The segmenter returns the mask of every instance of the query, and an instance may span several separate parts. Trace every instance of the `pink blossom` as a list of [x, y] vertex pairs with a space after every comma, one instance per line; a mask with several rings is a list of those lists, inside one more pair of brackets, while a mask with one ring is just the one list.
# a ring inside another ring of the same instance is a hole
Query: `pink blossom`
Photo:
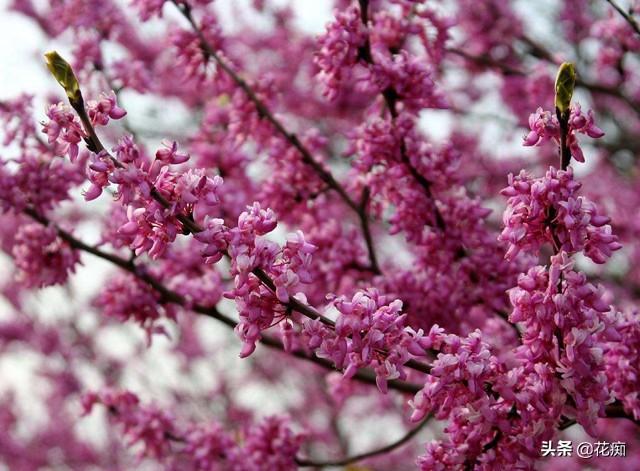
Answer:
[[180, 164], [185, 162], [189, 159], [189, 155], [185, 153], [178, 152], [178, 145], [176, 141], [171, 142], [167, 141], [163, 141], [164, 148], [160, 149], [156, 152], [156, 159], [166, 164]]
[[573, 253], [582, 251], [596, 263], [604, 263], [613, 252], [621, 248], [616, 236], [612, 235], [608, 218], [600, 214], [597, 206], [586, 198], [577, 194], [581, 184], [575, 180], [571, 168], [565, 171], [551, 167], [542, 178], [534, 179], [523, 171], [518, 176], [509, 175], [509, 186], [502, 190], [502, 194], [509, 197], [508, 206], [503, 217], [505, 226], [499, 238], [508, 244], [507, 258], [512, 258], [522, 249], [536, 253], [543, 244], [549, 243], [557, 249]]
[[86, 135], [79, 120], [70, 106], [59, 103], [54, 105], [50, 105], [47, 110], [48, 123], [43, 122], [43, 132], [47, 135], [49, 144], [54, 144], [56, 151], [60, 154], [68, 154], [72, 162], [78, 157], [79, 148], [79, 144]]
[[198, 471], [215, 471], [229, 469], [227, 461], [233, 458], [237, 445], [233, 440], [223, 429], [220, 425], [214, 422], [209, 424], [196, 424], [187, 432], [186, 439], [185, 453], [193, 457], [194, 469]]
[[417, 332], [406, 326], [406, 315], [400, 314], [402, 305], [399, 299], [387, 304], [387, 299], [374, 290], [359, 292], [350, 300], [339, 298], [333, 302], [340, 314], [333, 330], [318, 320], [304, 322], [304, 331], [309, 347], [317, 351], [318, 356], [331, 360], [338, 369], [344, 370], [345, 377], [351, 378], [360, 367], [372, 366], [376, 374], [376, 381], [379, 389], [383, 392], [387, 392], [387, 379], [406, 379], [406, 373], [404, 365], [411, 358], [423, 356], [424, 352], [421, 337], [421, 331]]
[[573, 262], [569, 260], [565, 252], [553, 257], [550, 270], [540, 266], [532, 268], [518, 279], [518, 286], [509, 292], [514, 309], [510, 317], [511, 322], [524, 323], [523, 344], [519, 354], [526, 355], [527, 361], [551, 363], [561, 378], [560, 383], [564, 391], [571, 396], [576, 406], [577, 420], [591, 432], [597, 417], [602, 415], [604, 406], [609, 397], [604, 369], [603, 354], [608, 348], [605, 342], [617, 340], [612, 321], [608, 314], [610, 307], [601, 297], [601, 293], [592, 285], [588, 284], [584, 275], [573, 271]]
[[108, 94], [102, 93], [99, 100], [95, 101], [88, 101], [86, 105], [90, 119], [94, 126], [100, 125], [105, 127], [108, 123], [110, 118], [117, 120], [123, 118], [127, 112], [116, 104], [116, 94], [112, 91]]
[[251, 429], [247, 435], [243, 448], [240, 452], [245, 458], [241, 469], [249, 471], [293, 471], [298, 468], [295, 462], [295, 458], [304, 436], [291, 430], [288, 419], [283, 417], [268, 417]]
[[141, 405], [137, 396], [129, 391], [117, 391], [106, 390], [97, 392], [91, 392], [84, 396], [82, 400], [85, 414], [89, 414], [97, 402], [107, 407], [110, 413], [110, 419], [122, 427], [130, 447], [137, 444], [142, 445], [140, 457], [152, 457], [158, 459], [165, 457], [169, 453], [171, 445], [171, 437], [174, 436], [176, 427], [172, 416], [155, 405]]
[[448, 104], [445, 98], [437, 88], [433, 80], [431, 70], [425, 65], [423, 60], [404, 51], [390, 58], [386, 53], [374, 54], [376, 64], [373, 68], [372, 81], [380, 92], [392, 88], [401, 101], [407, 111], [414, 113], [423, 108], [447, 108]]
[[353, 68], [359, 61], [360, 49], [365, 45], [367, 38], [366, 26], [362, 24], [360, 17], [360, 11], [357, 5], [353, 5], [343, 12], [337, 12], [335, 20], [327, 25], [325, 33], [318, 38], [319, 50], [313, 60], [319, 69], [318, 78], [323, 85], [323, 93], [328, 99], [333, 100], [337, 97], [345, 82], [351, 77]]
[[[576, 133], [585, 134], [593, 138], [600, 138], [604, 136], [604, 132], [594, 124], [593, 112], [590, 109], [586, 116], [582, 112], [580, 105], [576, 103], [572, 105], [569, 118], [569, 130], [567, 142], [573, 157], [580, 162], [584, 162], [584, 156], [577, 140]], [[560, 126], [554, 113], [538, 108], [536, 113], [530, 115], [529, 120], [530, 132], [524, 139], [524, 146], [535, 146], [542, 142], [552, 139], [559, 143], [560, 139]]]
[[18, 272], [17, 279], [28, 286], [41, 287], [65, 283], [70, 273], [75, 272], [75, 266], [79, 261], [79, 254], [69, 246], [67, 242], [60, 238], [53, 227], [46, 227], [36, 223], [31, 223], [20, 226], [16, 235], [12, 252]]
[[611, 389], [616, 398], [620, 400], [625, 408], [636, 420], [640, 420], [640, 400], [638, 383], [640, 379], [639, 363], [640, 347], [640, 331], [637, 311], [630, 311], [623, 314], [618, 314], [615, 320], [617, 334], [622, 338], [614, 339], [603, 349], [604, 353], [605, 372]]
[[175, 319], [175, 307], [168, 303], [163, 303], [161, 295], [148, 286], [132, 276], [121, 275], [112, 278], [108, 281], [94, 301], [95, 305], [102, 309], [102, 314], [107, 318], [111, 318], [119, 322], [134, 321], [144, 329], [147, 335], [147, 341], [151, 343], [151, 336], [156, 333], [165, 334], [165, 329], [157, 322], [162, 318]]

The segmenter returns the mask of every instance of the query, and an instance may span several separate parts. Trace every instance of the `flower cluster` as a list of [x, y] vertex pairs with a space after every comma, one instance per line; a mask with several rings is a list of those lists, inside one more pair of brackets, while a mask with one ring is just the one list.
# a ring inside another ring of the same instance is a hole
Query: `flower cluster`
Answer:
[[[576, 103], [571, 105], [569, 120], [568, 119], [569, 131], [567, 137], [567, 143], [573, 157], [580, 162], [584, 162], [584, 156], [582, 150], [579, 145], [576, 134], [578, 133], [587, 135], [592, 138], [599, 138], [604, 136], [604, 132], [594, 124], [593, 112], [590, 109], [586, 115], [582, 111], [580, 105]], [[559, 144], [560, 142], [560, 126], [556, 114], [549, 111], [545, 111], [541, 108], [538, 108], [535, 113], [531, 114], [529, 118], [529, 126], [531, 130], [524, 139], [524, 146], [535, 146], [549, 140], [553, 140]]]
[[103, 315], [107, 318], [111, 318], [121, 322], [133, 320], [145, 329], [147, 336], [147, 341], [151, 343], [151, 335], [157, 333], [166, 334], [164, 328], [156, 323], [162, 316], [174, 320], [176, 315], [175, 307], [171, 304], [162, 302], [161, 295], [149, 286], [131, 275], [118, 275], [109, 279], [93, 303], [101, 309]]
[[508, 243], [507, 259], [515, 257], [520, 250], [536, 253], [543, 244], [550, 243], [558, 250], [573, 253], [582, 251], [596, 263], [603, 263], [611, 256], [612, 252], [621, 248], [616, 236], [612, 234], [609, 224], [610, 219], [599, 212], [597, 206], [586, 198], [577, 194], [582, 184], [575, 180], [571, 167], [565, 171], [551, 167], [542, 178], [533, 178], [523, 170], [518, 176], [509, 175], [509, 186], [500, 192], [509, 198], [503, 218], [505, 226], [499, 239]]
[[370, 366], [375, 371], [378, 388], [383, 392], [387, 392], [387, 381], [393, 379], [406, 379], [407, 372], [404, 366], [411, 358], [425, 356], [425, 350], [421, 331], [416, 332], [406, 325], [406, 315], [401, 314], [402, 302], [397, 300], [391, 302], [375, 289], [357, 292], [351, 300], [341, 297], [334, 300], [334, 305], [339, 314], [333, 329], [318, 319], [305, 322], [304, 331], [308, 345], [319, 357], [330, 359], [338, 369], [343, 370], [345, 378], [351, 378], [359, 368]]
[[325, 32], [318, 40], [319, 50], [316, 54], [314, 61], [319, 69], [318, 78], [323, 85], [323, 93], [328, 99], [333, 100], [338, 96], [344, 84], [352, 75], [352, 69], [359, 61], [362, 48], [367, 40], [366, 28], [361, 21], [359, 6], [353, 5], [344, 11], [337, 12], [334, 21], [328, 24]]
[[404, 106], [405, 111], [416, 113], [425, 108], [447, 108], [448, 104], [445, 98], [437, 89], [429, 66], [425, 64], [424, 59], [410, 54], [405, 49], [399, 54], [390, 56], [386, 53], [374, 53], [375, 64], [372, 68], [372, 75], [371, 80], [379, 92], [392, 89]]
[[[183, 173], [177, 173], [170, 170], [169, 165], [181, 163], [187, 159], [188, 155], [177, 151], [177, 145], [165, 143], [165, 148], [158, 150], [152, 167], [138, 157], [137, 149], [125, 140], [117, 149], [117, 155], [125, 161], [131, 159], [133, 163], [117, 168], [110, 164], [110, 159], [106, 156], [101, 159], [98, 153], [99, 164], [94, 163], [90, 167], [100, 178], [92, 177], [93, 189], [104, 182], [105, 178], [110, 182], [118, 184], [118, 197], [122, 199], [122, 204], [129, 204], [127, 211], [127, 222], [120, 227], [119, 232], [132, 239], [131, 247], [138, 254], [148, 252], [150, 256], [156, 258], [162, 255], [170, 243], [174, 241], [179, 233], [183, 232], [183, 222], [180, 218], [198, 218], [219, 203], [218, 189], [222, 184], [222, 180], [219, 176], [209, 177], [201, 170], [189, 170]], [[90, 190], [86, 194], [93, 197], [94, 193]], [[155, 199], [151, 194], [152, 187], [156, 195]]]
[[173, 415], [154, 404], [142, 404], [137, 395], [129, 391], [115, 391], [110, 389], [88, 392], [81, 398], [85, 416], [90, 413], [96, 404], [101, 404], [108, 410], [110, 420], [121, 426], [130, 447], [141, 445], [139, 457], [150, 457], [169, 462], [173, 462], [172, 449], [179, 450], [185, 457], [181, 467], [187, 466], [195, 471], [225, 470], [234, 471], [292, 471], [296, 469], [295, 457], [305, 436], [291, 430], [288, 419], [284, 417], [268, 417], [246, 429], [241, 444], [233, 439], [231, 434], [223, 429], [217, 422], [180, 424]]
[[79, 254], [59, 237], [54, 227], [44, 226], [38, 223], [30, 223], [20, 226], [16, 235], [12, 252], [16, 266], [18, 270], [17, 276], [19, 281], [31, 287], [42, 287], [65, 283], [70, 273], [74, 272], [75, 266], [79, 261]]
[[474, 55], [485, 55], [489, 57], [508, 61], [513, 59], [514, 54], [512, 50], [515, 40], [521, 36], [523, 27], [522, 22], [515, 13], [512, 4], [499, 0], [489, 0], [479, 4], [471, 0], [459, 0], [457, 4], [457, 19], [459, 25], [465, 33], [465, 50]]
[[400, 50], [406, 39], [411, 33], [416, 34], [420, 33], [421, 28], [406, 17], [396, 15], [391, 12], [386, 10], [376, 11], [373, 16], [370, 32], [370, 43], [388, 50], [396, 51]]
[[[443, 419], [449, 416], [454, 409], [467, 404], [473, 404], [479, 414], [489, 414], [485, 419], [492, 419], [491, 412], [488, 407], [488, 397], [486, 391], [486, 384], [493, 379], [498, 370], [498, 361], [492, 354], [487, 344], [482, 341], [481, 331], [475, 331], [465, 338], [452, 334], [446, 334], [443, 329], [436, 325], [420, 340], [423, 348], [438, 351], [438, 357], [432, 364], [431, 370], [422, 389], [416, 395], [410, 404], [414, 410], [411, 418], [414, 422], [420, 420], [432, 412], [436, 418]], [[487, 402], [484, 406], [480, 404], [479, 399]]]
[[73, 163], [78, 156], [79, 148], [79, 144], [86, 136], [85, 132], [73, 109], [68, 105], [58, 103], [49, 106], [46, 113], [49, 121], [43, 124], [43, 131], [47, 136], [49, 145], [53, 143], [55, 152], [61, 155], [67, 154]]
[[510, 290], [510, 298], [514, 308], [509, 318], [513, 323], [521, 323], [524, 327], [522, 338], [524, 347], [520, 352], [530, 362], [551, 364], [559, 377], [562, 388], [572, 399], [578, 420], [588, 431], [592, 432], [595, 421], [603, 412], [605, 403], [609, 400], [609, 391], [604, 370], [603, 354], [607, 349], [606, 342], [620, 339], [608, 314], [611, 308], [602, 298], [602, 294], [592, 285], [586, 281], [586, 276], [573, 270], [573, 264], [565, 252], [552, 257], [550, 267], [537, 266], [530, 269], [528, 273], [520, 276], [517, 287]]
[[[180, 28], [171, 32], [171, 43], [176, 52], [178, 70], [180, 70], [179, 80], [192, 86], [207, 87], [214, 85], [218, 93], [231, 90], [233, 86], [223, 73], [214, 75], [215, 80], [211, 80], [210, 69], [207, 65], [209, 59], [208, 55], [202, 48], [200, 36], [193, 31]], [[207, 42], [218, 54], [222, 54], [222, 48], [224, 43], [221, 28], [215, 16], [209, 13], [205, 13], [200, 22], [200, 29], [203, 37]]]
[[532, 469], [540, 454], [540, 447], [543, 440], [553, 439], [553, 431], [565, 404], [566, 396], [561, 392], [553, 370], [543, 363], [518, 364], [507, 371], [496, 369], [491, 385], [485, 384], [484, 393], [479, 391], [469, 397], [471, 402], [461, 404], [452, 410], [449, 423], [446, 428], [447, 440], [428, 442], [425, 454], [417, 460], [422, 471], [456, 469]]
[[[269, 148], [269, 162], [272, 168], [269, 176], [263, 183], [259, 197], [286, 222], [289, 215], [294, 214], [296, 209], [307, 208], [309, 202], [315, 199], [327, 189], [326, 182], [321, 179], [316, 171], [300, 159], [299, 151], [284, 139], [272, 139]], [[328, 172], [329, 168], [324, 161], [321, 151], [326, 148], [327, 142], [317, 129], [311, 129], [301, 136], [302, 143], [314, 155], [314, 159]]]
[[167, 412], [154, 405], [142, 405], [136, 395], [128, 391], [113, 391], [108, 389], [98, 392], [89, 392], [82, 397], [82, 404], [85, 415], [90, 413], [96, 404], [104, 405], [110, 413], [110, 419], [122, 426], [130, 447], [139, 444], [143, 447], [139, 456], [144, 457], [162, 458], [166, 456], [170, 450], [170, 437], [174, 436], [175, 432], [174, 418]]
[[490, 439], [503, 431], [508, 431], [510, 427], [506, 412], [510, 409], [496, 399], [496, 393], [492, 391], [492, 384], [502, 371], [503, 367], [482, 338], [481, 331], [476, 331], [464, 337], [445, 333], [442, 328], [435, 325], [423, 339], [424, 346], [439, 352], [423, 387], [410, 402], [413, 412], [411, 419], [418, 422], [430, 413], [440, 419], [450, 418], [450, 423], [446, 426], [447, 440], [427, 444], [426, 453], [417, 460], [421, 470], [443, 469], [459, 469], [466, 463], [471, 463], [481, 455]]
[[[132, 0], [131, 4], [138, 9], [140, 18], [143, 21], [147, 21], [155, 17], [161, 17], [163, 7], [167, 0]], [[177, 5], [183, 6], [191, 8], [199, 6], [205, 6], [213, 0], [175, 0]]]
[[84, 181], [80, 163], [72, 164], [51, 155], [44, 154], [42, 150], [30, 148], [24, 151], [17, 161], [19, 165], [11, 167], [0, 164], [0, 207], [4, 211], [12, 210], [21, 211], [28, 206], [42, 214], [46, 211], [55, 207], [69, 198], [70, 189]]
[[132, 0], [132, 4], [139, 10], [139, 16], [142, 21], [146, 21], [156, 16], [162, 16], [162, 9], [166, 0]]
[[196, 424], [188, 428], [185, 437], [185, 443], [183, 451], [192, 458], [195, 471], [203, 471], [225, 469], [223, 466], [219, 466], [221, 462], [226, 462], [234, 458], [233, 453], [234, 449], [237, 445], [218, 423], [212, 422], [204, 424]]
[[[262, 209], [257, 202], [240, 215], [237, 227], [230, 230], [228, 235], [229, 251], [232, 261], [231, 272], [234, 277], [234, 289], [224, 294], [230, 298], [235, 298], [239, 311], [241, 321], [235, 329], [243, 342], [243, 347], [239, 356], [246, 357], [253, 352], [263, 330], [271, 327], [275, 320], [282, 320], [286, 314], [286, 306], [294, 290], [302, 283], [310, 282], [309, 266], [315, 247], [307, 242], [301, 232], [290, 236], [282, 250], [277, 244], [262, 237], [275, 229], [277, 222], [273, 211]], [[272, 293], [255, 274], [256, 269], [271, 277], [274, 288]]]
[[91, 100], [86, 103], [87, 112], [91, 121], [94, 126], [106, 126], [110, 119], [118, 120], [122, 118], [126, 115], [126, 111], [117, 105], [115, 92], [112, 91], [108, 94], [102, 93], [99, 100]]
[[638, 312], [634, 310], [623, 314], [619, 314], [616, 320], [616, 330], [620, 337], [617, 341], [609, 343], [604, 357], [605, 367], [609, 387], [616, 398], [620, 399], [624, 407], [636, 420], [640, 420], [640, 325]]
[[[631, 24], [611, 10], [608, 17], [594, 21], [590, 28], [592, 35], [600, 40], [598, 51], [594, 65], [595, 72], [600, 79], [609, 86], [618, 87], [632, 76], [629, 65], [625, 65], [625, 54], [640, 51], [640, 39]], [[636, 4], [631, 4], [628, 11], [632, 14], [637, 14], [638, 8]]]
[[22, 146], [26, 141], [31, 139], [35, 134], [35, 127], [31, 118], [33, 97], [29, 95], [23, 94], [14, 99], [4, 101], [0, 101], [0, 118], [1, 128], [4, 134], [2, 141], [3, 146], [7, 146], [12, 143], [17, 143]]
[[244, 454], [245, 461], [240, 469], [248, 471], [293, 471], [298, 469], [295, 460], [296, 454], [305, 435], [293, 432], [285, 418], [277, 417], [268, 417], [260, 423], [250, 429], [246, 436], [244, 444], [240, 452]]

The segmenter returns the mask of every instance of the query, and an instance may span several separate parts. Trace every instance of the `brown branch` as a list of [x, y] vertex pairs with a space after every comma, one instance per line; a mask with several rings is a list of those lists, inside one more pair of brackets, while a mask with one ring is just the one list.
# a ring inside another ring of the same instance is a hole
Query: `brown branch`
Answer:
[[356, 203], [332, 174], [316, 161], [311, 153], [302, 143], [296, 134], [287, 130], [280, 120], [276, 118], [266, 105], [256, 94], [252, 88], [218, 53], [209, 43], [194, 19], [189, 6], [185, 4], [180, 4], [173, 0], [171, 1], [189, 23], [200, 41], [201, 49], [207, 58], [212, 58], [216, 63], [244, 92], [256, 108], [259, 115], [271, 123], [277, 131], [292, 146], [299, 152], [304, 163], [310, 166], [325, 183], [338, 194], [341, 199], [356, 213], [360, 222], [370, 260], [372, 271], [377, 274], [381, 274], [373, 244], [365, 205]]
[[395, 450], [401, 447], [408, 442], [422, 430], [431, 417], [427, 417], [419, 424], [410, 430], [398, 440], [378, 449], [344, 458], [338, 460], [318, 461], [297, 458], [296, 461], [297, 465], [301, 467], [314, 467], [337, 466], [345, 466], [355, 462], [361, 461], [365, 459], [384, 454]]
[[613, 0], [605, 0], [629, 23], [629, 24], [635, 31], [636, 33], [640, 35], [640, 26], [636, 20], [632, 15], [628, 13], [619, 5]]
[[[525, 71], [497, 61], [486, 55], [475, 56], [455, 47], [449, 47], [446, 51], [463, 58], [468, 61], [484, 67], [488, 69], [495, 69], [507, 75], [516, 76], [528, 76], [529, 72]], [[591, 93], [611, 96], [621, 100], [637, 113], [640, 114], [637, 103], [621, 92], [618, 87], [612, 87], [584, 80], [577, 76], [576, 82], [576, 86], [587, 90]], [[557, 66], [556, 62], [545, 49], [545, 53], [538, 53], [534, 56]], [[527, 40], [523, 39], [527, 44], [531, 45], [531, 40]], [[542, 48], [536, 42], [536, 48]], [[533, 54], [539, 49], [534, 49]]]
[[[414, 179], [422, 188], [426, 196], [433, 204], [433, 208], [436, 225], [441, 231], [446, 231], [446, 223], [435, 201], [431, 188], [431, 182], [418, 172], [416, 168], [412, 165], [407, 153], [405, 141], [401, 138], [400, 145], [400, 154], [402, 162], [407, 168]], [[397, 92], [393, 87], [389, 87], [382, 91], [382, 95], [391, 116], [394, 125], [398, 116], [398, 112], [396, 106], [398, 98]], [[367, 39], [365, 44], [360, 48], [360, 55], [363, 60], [371, 65], [375, 65], [369, 40]], [[361, 20], [366, 28], [368, 21], [368, 12], [369, 0], [358, 0], [360, 6]]]
[[[85, 108], [81, 90], [78, 88], [77, 95], [74, 99], [69, 98], [69, 103], [79, 116], [82, 122], [86, 135], [85, 141], [89, 150], [95, 153], [101, 153], [108, 156], [117, 168], [125, 168], [125, 165], [120, 162], [110, 153], [105, 149], [90, 120]], [[324, 324], [330, 327], [335, 327], [335, 322], [323, 315], [313, 307], [292, 297], [288, 301], [281, 304], [289, 310], [296, 311], [313, 320], [319, 320]], [[179, 213], [176, 217], [182, 224], [184, 234], [195, 234], [203, 231], [203, 228], [190, 217]], [[251, 271], [265, 286], [275, 294], [276, 286], [274, 282], [263, 269], [256, 267]], [[430, 373], [431, 366], [412, 359], [406, 362], [406, 366], [422, 373]], [[151, 185], [150, 196], [165, 208], [170, 208], [171, 204], [159, 192], [155, 186]], [[386, 351], [377, 351], [385, 356]], [[231, 258], [225, 250], [224, 255]]]
[[[216, 319], [231, 329], [236, 328], [237, 322], [221, 313], [216, 306], [205, 306], [198, 304], [187, 303], [184, 297], [166, 287], [158, 280], [149, 274], [142, 266], [136, 265], [131, 260], [104, 251], [89, 245], [75, 237], [70, 233], [52, 224], [50, 220], [41, 215], [31, 208], [26, 208], [22, 211], [37, 222], [45, 226], [54, 227], [59, 237], [69, 244], [74, 249], [85, 252], [107, 261], [124, 270], [146, 283], [160, 295], [163, 302], [172, 303], [202, 315]], [[337, 371], [332, 362], [326, 359], [320, 358], [302, 351], [288, 352], [297, 358], [312, 362], [328, 370]], [[422, 386], [399, 380], [392, 380], [387, 382], [390, 388], [401, 392], [415, 394], [420, 390]], [[367, 384], [376, 385], [376, 375], [368, 369], [361, 369], [354, 375], [354, 379]], [[273, 349], [284, 351], [284, 346], [279, 339], [264, 335], [260, 340], [261, 344]]]
[[560, 162], [562, 170], [567, 170], [570, 164], [571, 156], [571, 152], [568, 144], [569, 130], [569, 110], [563, 113], [556, 107], [556, 113], [559, 124], [561, 137], [560, 144]]

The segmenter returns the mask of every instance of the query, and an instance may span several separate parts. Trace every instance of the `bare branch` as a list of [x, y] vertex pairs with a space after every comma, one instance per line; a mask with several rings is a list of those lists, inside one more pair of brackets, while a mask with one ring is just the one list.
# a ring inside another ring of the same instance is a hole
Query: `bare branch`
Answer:
[[629, 23], [629, 24], [635, 31], [636, 33], [640, 35], [640, 26], [634, 17], [623, 9], [615, 0], [605, 0]]
[[317, 461], [302, 459], [296, 459], [296, 463], [301, 467], [314, 467], [337, 466], [345, 466], [355, 462], [361, 461], [365, 459], [384, 454], [395, 450], [401, 447], [408, 442], [421, 431], [430, 419], [430, 417], [426, 417], [422, 422], [412, 429], [408, 431], [405, 435], [396, 441], [383, 447], [363, 453], [337, 460], [321, 461]]

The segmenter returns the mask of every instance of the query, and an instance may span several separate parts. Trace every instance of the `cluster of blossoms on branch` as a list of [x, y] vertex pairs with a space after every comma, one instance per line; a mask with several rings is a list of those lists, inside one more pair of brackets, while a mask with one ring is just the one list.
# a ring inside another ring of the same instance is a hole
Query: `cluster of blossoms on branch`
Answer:
[[518, 284], [509, 293], [513, 309], [508, 320], [521, 328], [521, 345], [515, 348], [508, 363], [499, 361], [487, 346], [482, 344], [479, 332], [467, 340], [431, 329], [429, 347], [440, 351], [425, 385], [413, 401], [414, 419], [420, 419], [430, 412], [438, 418], [449, 418], [448, 441], [429, 445], [420, 463], [424, 470], [445, 466], [461, 467], [476, 463], [493, 468], [509, 466], [531, 466], [539, 454], [539, 443], [554, 436], [548, 425], [558, 426], [563, 417], [573, 417], [593, 436], [597, 418], [604, 415], [605, 405], [613, 401], [614, 394], [607, 384], [605, 354], [610, 350], [610, 343], [620, 340], [611, 306], [603, 300], [602, 293], [586, 281], [585, 275], [575, 271], [570, 255], [581, 251], [598, 263], [604, 263], [613, 250], [621, 248], [607, 223], [609, 219], [598, 214], [595, 205], [575, 195], [581, 184], [574, 181], [571, 169], [558, 171], [552, 166], [543, 179], [534, 180], [523, 172], [517, 177], [509, 176], [509, 186], [501, 192], [510, 198], [504, 216], [505, 228], [500, 237], [511, 245], [504, 257], [514, 258], [520, 249], [537, 253], [543, 244], [550, 245], [555, 253], [548, 264], [535, 266], [518, 277]]
[[622, 248], [616, 236], [612, 234], [609, 217], [599, 214], [597, 206], [583, 196], [577, 196], [582, 183], [575, 180], [572, 169], [560, 170], [550, 167], [544, 177], [535, 179], [523, 171], [517, 176], [509, 175], [509, 186], [503, 190], [502, 194], [509, 197], [508, 206], [503, 216], [505, 227], [500, 235], [501, 239], [509, 244], [506, 258], [514, 258], [521, 249], [537, 254], [542, 245], [551, 244], [557, 249], [572, 254], [584, 251], [585, 255], [596, 263], [604, 264], [614, 251]]
[[[590, 109], [585, 117], [579, 104], [573, 104], [570, 110], [569, 123], [568, 144], [572, 155], [577, 161], [581, 162], [585, 161], [583, 153], [578, 143], [576, 134], [584, 134], [592, 138], [600, 138], [604, 136], [604, 132], [594, 124], [593, 112]], [[560, 142], [560, 126], [556, 114], [550, 111], [545, 111], [541, 108], [538, 108], [535, 113], [532, 113], [529, 118], [529, 126], [531, 130], [524, 139], [524, 146], [535, 146], [549, 140], [554, 140], [559, 146]]]
[[269, 417], [247, 430], [240, 431], [241, 444], [217, 422], [201, 423], [179, 424], [173, 415], [154, 404], [142, 404], [137, 396], [129, 391], [104, 390], [99, 392], [89, 392], [82, 397], [82, 404], [85, 414], [89, 414], [96, 404], [101, 404], [106, 408], [111, 420], [121, 427], [129, 446], [140, 448], [139, 457], [150, 457], [178, 468], [199, 471], [215, 469], [223, 469], [231, 471], [257, 471], [265, 469], [278, 469], [284, 471], [295, 469], [295, 457], [304, 436], [292, 431], [285, 417]]
[[[56, 465], [55, 456], [82, 469], [131, 469], [119, 435], [140, 461], [168, 469], [272, 471], [343, 465], [368, 457], [375, 469], [533, 469], [539, 461], [541, 444], [577, 422], [590, 437], [614, 436], [608, 421], [625, 421], [617, 430], [631, 431], [640, 418], [638, 290], [637, 189], [630, 137], [640, 128], [637, 114], [640, 74], [628, 65], [627, 52], [640, 50], [632, 24], [615, 15], [598, 16], [585, 0], [571, 0], [557, 13], [570, 42], [597, 40], [600, 51], [593, 64], [606, 65], [607, 71], [576, 77], [564, 63], [556, 80], [555, 111], [544, 111], [554, 99], [552, 73], [562, 58], [531, 37], [511, 2], [458, 0], [452, 11], [428, 0], [336, 0], [333, 18], [315, 38], [298, 29], [292, 9], [267, 0], [253, 0], [250, 9], [274, 26], [263, 31], [238, 14], [237, 32], [227, 28], [217, 1], [201, 0], [134, 0], [134, 16], [117, 3], [68, 0], [35, 6], [30, 0], [14, 0], [12, 8], [31, 18], [51, 38], [68, 32], [74, 43], [72, 66], [54, 52], [46, 54], [48, 67], [68, 97], [48, 102], [40, 128], [33, 121], [29, 96], [0, 102], [5, 149], [0, 164], [0, 248], [12, 258], [16, 276], [0, 282], [0, 293], [12, 308], [12, 320], [0, 322], [0, 353], [22, 345], [45, 357], [42, 373], [52, 385], [46, 396], [51, 423], [70, 424], [81, 403], [85, 416], [102, 404], [108, 420], [106, 447], [88, 445], [79, 437], [50, 438], [48, 428], [32, 442], [50, 443], [55, 452], [24, 456], [31, 443], [20, 444], [12, 397], [0, 398], [0, 453], [14, 470]], [[83, 255], [98, 257], [116, 267], [86, 302], [58, 322], [59, 334], [30, 320], [29, 290], [73, 283], [89, 261]], [[473, 117], [484, 97], [500, 95], [499, 112], [512, 112], [518, 124], [530, 127], [523, 146], [535, 147], [536, 157], [504, 159], [495, 140], [486, 145], [486, 108], [474, 124]], [[415, 428], [395, 444], [350, 460], [350, 423], [378, 414]], [[182, 381], [166, 386], [167, 407], [140, 400], [128, 383], [129, 364], [149, 354], [164, 364], [141, 382], [154, 387], [162, 370], [178, 362]], [[133, 92], [162, 99], [160, 118], [170, 118], [172, 103], [189, 109], [184, 126], [139, 130], [121, 104]], [[125, 361], [105, 353], [111, 326], [130, 323], [140, 326], [148, 341]], [[446, 424], [438, 439], [399, 450], [431, 419]], [[627, 286], [604, 265], [615, 253], [630, 256]], [[169, 23], [164, 34], [149, 40], [138, 21]], [[590, 92], [592, 111], [570, 101], [576, 85]], [[160, 333], [177, 361], [164, 361], [153, 338]], [[597, 167], [579, 181], [570, 159]], [[598, 190], [598, 175], [623, 189], [620, 195]], [[486, 72], [496, 75], [499, 94], [474, 77]], [[90, 367], [98, 371], [101, 386], [88, 385], [81, 371]], [[445, 115], [454, 123], [438, 139], [437, 117]], [[291, 416], [266, 414], [272, 399]], [[224, 328], [235, 331], [235, 343], [221, 341]], [[585, 265], [602, 280], [601, 286], [590, 283]], [[115, 45], [120, 55], [111, 59], [104, 44]], [[82, 238], [99, 227], [97, 244]], [[607, 136], [594, 122], [608, 119]], [[230, 365], [241, 357], [248, 372]], [[600, 140], [578, 143], [578, 134]], [[108, 201], [107, 216], [95, 214]]]

